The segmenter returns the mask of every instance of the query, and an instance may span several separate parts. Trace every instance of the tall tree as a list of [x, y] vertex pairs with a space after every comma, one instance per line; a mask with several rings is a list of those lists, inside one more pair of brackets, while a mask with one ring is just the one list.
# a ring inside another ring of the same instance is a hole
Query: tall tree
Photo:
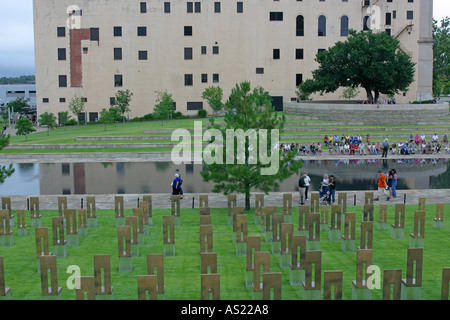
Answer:
[[345, 42], [338, 42], [331, 48], [317, 53], [316, 57], [319, 67], [313, 71], [313, 78], [306, 81], [299, 86], [303, 92], [311, 93], [318, 92], [322, 94], [336, 91], [340, 87], [361, 87], [365, 89], [369, 102], [377, 101], [381, 94], [392, 95], [408, 90], [409, 86], [414, 80], [415, 66], [410, 57], [399, 50], [399, 41], [390, 36], [386, 32], [375, 33], [371, 31], [362, 31], [358, 32], [351, 30], [350, 35]]
[[116, 93], [115, 98], [115, 105], [120, 111], [121, 112], [123, 121], [125, 121], [125, 113], [131, 110], [129, 108], [133, 94], [130, 90], [126, 89], [128, 90], [120, 90]]
[[446, 95], [450, 94], [450, 17], [445, 17], [440, 22], [433, 20], [434, 57], [433, 72], [433, 93], [435, 96]]
[[284, 128], [285, 116], [278, 116], [271, 104], [272, 97], [261, 87], [251, 88], [250, 82], [246, 81], [236, 85], [224, 106], [225, 116], [225, 127], [215, 124], [214, 118], [210, 118], [210, 125], [207, 131], [215, 132], [217, 136], [212, 134], [209, 140], [211, 144], [204, 149], [202, 179], [207, 182], [214, 182], [213, 192], [228, 194], [237, 192], [245, 194], [245, 204], [246, 210], [250, 210], [250, 192], [254, 189], [267, 193], [278, 187], [280, 182], [297, 172], [301, 165], [300, 161], [294, 161], [295, 152], [282, 153], [278, 146], [279, 136]]
[[24, 97], [20, 97], [8, 103], [8, 106], [10, 109], [11, 107], [13, 112], [22, 113], [27, 111], [29, 107], [29, 103], [30, 99], [25, 99]]
[[85, 99], [84, 97], [80, 97], [77, 95], [75, 95], [71, 100], [68, 107], [69, 109], [75, 117], [77, 121], [77, 122], [79, 126], [79, 114], [85, 111]]
[[216, 87], [213, 86], [206, 88], [204, 92], [202, 94], [202, 98], [206, 100], [213, 111], [213, 116], [214, 116], [223, 109], [223, 104], [222, 100], [223, 96], [223, 90], [218, 86]]
[[33, 127], [33, 124], [31, 120], [25, 117], [20, 119], [16, 121], [16, 126], [17, 132], [16, 130], [16, 135], [25, 135], [27, 142], [27, 138], [28, 134], [29, 134], [36, 131]]

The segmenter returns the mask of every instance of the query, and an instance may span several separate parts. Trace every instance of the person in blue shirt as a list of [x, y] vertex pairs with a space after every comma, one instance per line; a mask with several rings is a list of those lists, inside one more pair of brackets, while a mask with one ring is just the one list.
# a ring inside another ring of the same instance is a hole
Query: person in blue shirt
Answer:
[[179, 176], [179, 186], [180, 192], [179, 190], [180, 198], [181, 199], [183, 199], [183, 191], [182, 187], [183, 179], [181, 177], [181, 172], [180, 174], [179, 169], [176, 169], [176, 172]]
[[[176, 173], [175, 176], [175, 178], [172, 183], [172, 195], [180, 195], [180, 191], [181, 187], [180, 182], [180, 177], [179, 173]], [[182, 196], [179, 197], [182, 198]]]

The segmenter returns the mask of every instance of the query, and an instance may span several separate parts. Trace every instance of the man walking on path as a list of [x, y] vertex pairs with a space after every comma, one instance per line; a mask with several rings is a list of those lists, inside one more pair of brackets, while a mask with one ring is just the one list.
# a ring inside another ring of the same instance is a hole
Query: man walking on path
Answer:
[[377, 198], [374, 199], [374, 201], [379, 201], [379, 199], [382, 193], [386, 196], [386, 200], [389, 201], [390, 199], [389, 194], [389, 190], [385, 188], [387, 187], [386, 181], [386, 177], [384, 173], [383, 174], [381, 170], [378, 171], [379, 176], [378, 181], [378, 189]]
[[382, 157], [385, 157], [386, 159], [389, 150], [389, 146], [388, 139], [385, 139], [383, 143], [383, 146]]

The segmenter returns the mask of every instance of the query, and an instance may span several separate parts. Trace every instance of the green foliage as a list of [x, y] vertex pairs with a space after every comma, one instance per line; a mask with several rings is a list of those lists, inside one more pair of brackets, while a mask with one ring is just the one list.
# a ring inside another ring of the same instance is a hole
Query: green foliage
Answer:
[[174, 101], [172, 97], [172, 94], [170, 94], [166, 91], [156, 91], [157, 97], [156, 103], [157, 103], [154, 108], [154, 118], [160, 120], [168, 120], [173, 111], [174, 107]]
[[120, 90], [116, 93], [115, 98], [115, 103], [114, 107], [115, 107], [119, 110], [121, 115], [122, 115], [122, 120], [124, 123], [125, 119], [125, 116], [124, 116], [126, 112], [130, 111], [129, 105], [130, 105], [133, 94], [130, 90], [126, 89], [128, 90]]
[[433, 93], [435, 96], [446, 95], [450, 94], [450, 30], [450, 18], [446, 17], [439, 21], [433, 20], [434, 57], [433, 72]]
[[223, 96], [223, 90], [218, 86], [216, 87], [213, 86], [206, 88], [204, 92], [202, 94], [202, 98], [206, 100], [213, 111], [213, 115], [215, 116], [217, 112], [221, 111], [223, 108], [223, 104], [222, 100]]
[[117, 109], [113, 107], [109, 109], [103, 108], [101, 112], [100, 111], [100, 116], [99, 123], [104, 123], [105, 125], [105, 130], [106, 132], [107, 124], [111, 124], [115, 122], [116, 117], [117, 113]]
[[17, 84], [21, 84], [34, 83], [35, 81], [35, 76], [33, 75], [25, 75], [27, 76], [11, 77], [1, 77], [0, 80], [0, 85]]
[[359, 92], [358, 88], [352, 87], [348, 87], [346, 88], [345, 88], [342, 95], [344, 99], [346, 99], [350, 100], [357, 96], [359, 93]]
[[199, 110], [198, 111], [198, 118], [205, 118], [207, 115], [207, 111], [205, 109], [201, 109]]
[[78, 115], [83, 112], [84, 112], [85, 108], [85, 98], [83, 97], [78, 97], [76, 94], [71, 100], [68, 107], [69, 109], [75, 117], [77, 121], [78, 125], [79, 124]]
[[42, 126], [47, 126], [48, 130], [47, 131], [47, 135], [49, 135], [49, 130], [57, 126], [56, 120], [56, 116], [52, 113], [44, 112], [46, 113], [41, 114], [39, 120], [39, 125]]
[[[261, 175], [261, 169], [270, 167], [270, 165], [261, 163], [260, 153], [257, 157], [256, 164], [249, 161], [250, 152], [249, 148], [250, 144], [249, 136], [244, 137], [244, 141], [234, 141], [234, 156], [231, 150], [226, 150], [227, 129], [237, 130], [242, 129], [243, 133], [253, 130], [257, 131], [263, 129], [268, 129], [267, 149], [268, 153], [272, 150], [271, 130], [283, 130], [285, 122], [285, 116], [279, 117], [272, 106], [270, 94], [261, 87], [251, 89], [250, 82], [246, 81], [236, 85], [224, 106], [225, 112], [225, 127], [215, 124], [214, 118], [210, 119], [210, 129], [215, 129], [221, 132], [223, 139], [223, 162], [208, 163], [203, 161], [202, 179], [206, 182], [214, 182], [213, 192], [221, 192], [228, 194], [235, 192], [245, 194], [245, 206], [248, 210], [250, 204], [249, 199], [251, 189], [257, 189], [263, 192], [268, 192], [278, 187], [280, 182], [299, 170], [301, 163], [294, 161], [295, 153], [291, 151], [282, 157], [280, 150], [272, 151], [279, 161], [276, 173], [268, 175]], [[244, 149], [245, 157], [242, 164], [237, 161], [228, 164], [226, 159], [229, 154], [233, 155], [235, 160], [239, 158], [237, 144], [241, 142], [245, 143]]]
[[16, 135], [25, 135], [27, 142], [27, 135], [31, 133], [37, 131], [33, 128], [33, 124], [31, 120], [27, 118], [22, 118], [18, 120], [17, 119], [16, 126], [16, 130], [17, 128]]
[[[10, 176], [14, 173], [15, 169], [14, 169], [12, 164], [8, 165], [10, 166], [0, 166], [0, 184], [4, 182], [6, 178]], [[9, 145], [10, 139], [10, 135], [6, 135], [2, 134], [0, 136], [0, 151]]]
[[60, 124], [60, 125], [65, 126], [69, 123], [70, 119], [69, 113], [68, 111], [64, 111], [62, 112], [58, 112], [58, 120]]
[[8, 106], [10, 109], [11, 107], [13, 112], [22, 113], [27, 111], [29, 107], [29, 104], [28, 104], [30, 100], [23, 97], [20, 97], [8, 103]]
[[351, 30], [350, 35], [345, 42], [338, 42], [332, 47], [317, 54], [316, 59], [320, 67], [313, 71], [313, 81], [306, 81], [299, 86], [305, 94], [317, 92], [324, 93], [334, 92], [340, 87], [363, 87], [366, 91], [368, 100], [372, 102], [378, 100], [380, 94], [392, 95], [407, 90], [409, 86], [414, 80], [415, 66], [410, 57], [399, 50], [399, 41], [390, 36], [386, 32], [376, 33], [369, 31], [362, 31], [358, 32]]

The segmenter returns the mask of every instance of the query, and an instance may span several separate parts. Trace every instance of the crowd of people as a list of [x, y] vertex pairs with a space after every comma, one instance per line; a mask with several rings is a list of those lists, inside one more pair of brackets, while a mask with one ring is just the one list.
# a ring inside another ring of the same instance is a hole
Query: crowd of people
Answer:
[[370, 134], [367, 134], [364, 139], [361, 135], [325, 135], [322, 142], [317, 143], [313, 142], [309, 145], [305, 145], [297, 143], [283, 143], [280, 145], [282, 152], [295, 151], [297, 156], [320, 155], [327, 149], [330, 154], [349, 155], [381, 155], [385, 157], [389, 154], [395, 155], [396, 154], [406, 155], [417, 154], [429, 154], [450, 153], [449, 141], [445, 133], [441, 140], [439, 135], [435, 133], [431, 137], [431, 139], [427, 138], [425, 134], [410, 135], [408, 140], [404, 141], [389, 143], [388, 138], [381, 142], [375, 142], [371, 141]]
[[[320, 181], [319, 192], [319, 200], [322, 204], [331, 205], [335, 204], [336, 180], [334, 175], [327, 176], [329, 175], [325, 173], [321, 182]], [[300, 205], [304, 205], [308, 199], [308, 195], [309, 189], [311, 185], [311, 179], [308, 175], [308, 171], [301, 174], [298, 184], [300, 199], [299, 198]]]

